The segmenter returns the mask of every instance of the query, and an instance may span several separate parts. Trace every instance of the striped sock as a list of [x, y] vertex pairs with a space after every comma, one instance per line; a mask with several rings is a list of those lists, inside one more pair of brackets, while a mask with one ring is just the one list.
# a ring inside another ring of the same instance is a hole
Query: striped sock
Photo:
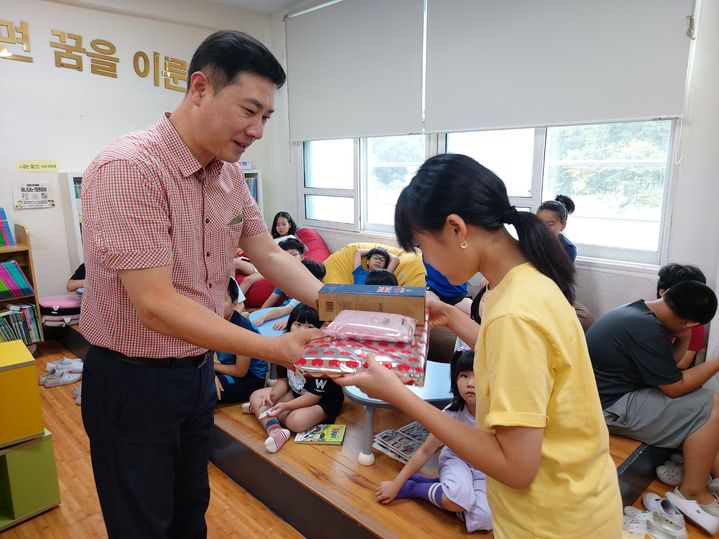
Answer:
[[396, 496], [396, 499], [415, 498], [428, 500], [435, 505], [442, 508], [442, 498], [443, 490], [440, 482], [427, 482], [425, 481], [419, 482], [409, 479], [402, 486]]
[[290, 437], [290, 431], [287, 429], [281, 428], [278, 423], [275, 427], [268, 430], [269, 435], [265, 442], [265, 447], [270, 453], [274, 453], [278, 451]]
[[427, 499], [439, 508], [443, 508], [442, 500], [443, 492], [442, 484], [438, 482], [431, 485], [428, 492]]
[[414, 473], [409, 479], [417, 483], [435, 483], [439, 481], [439, 477], [434, 477], [432, 478], [418, 473]]

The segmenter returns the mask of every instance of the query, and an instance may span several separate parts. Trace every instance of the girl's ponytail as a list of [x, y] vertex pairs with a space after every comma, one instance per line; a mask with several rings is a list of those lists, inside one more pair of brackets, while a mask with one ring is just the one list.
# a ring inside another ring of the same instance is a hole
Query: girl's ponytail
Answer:
[[574, 303], [575, 296], [573, 284], [574, 284], [575, 269], [565, 250], [561, 245], [557, 237], [553, 235], [548, 227], [534, 213], [517, 211], [512, 205], [503, 215], [503, 222], [510, 224], [516, 228], [520, 247], [523, 253], [532, 264], [542, 273], [554, 281], [570, 303]]

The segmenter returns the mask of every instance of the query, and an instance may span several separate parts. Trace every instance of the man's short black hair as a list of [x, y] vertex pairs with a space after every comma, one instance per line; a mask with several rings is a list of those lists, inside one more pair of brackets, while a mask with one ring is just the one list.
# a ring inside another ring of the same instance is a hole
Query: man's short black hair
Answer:
[[191, 60], [188, 71], [188, 83], [187, 92], [189, 92], [191, 74], [202, 70], [210, 80], [215, 91], [219, 91], [227, 85], [235, 82], [239, 75], [244, 72], [252, 73], [265, 78], [274, 83], [278, 89], [285, 83], [286, 75], [281, 65], [268, 48], [255, 38], [243, 32], [233, 30], [217, 31], [207, 37], [196, 50]]
[[684, 281], [673, 286], [665, 292], [663, 299], [672, 312], [679, 318], [686, 321], [697, 322], [702, 325], [706, 324], [711, 321], [715, 314], [717, 309], [717, 298], [713, 290], [706, 285], [698, 281]]
[[390, 256], [387, 250], [383, 248], [379, 247], [375, 247], [368, 252], [366, 257], [368, 261], [373, 255], [379, 255], [383, 257], [385, 261], [384, 268], [388, 267], [390, 260]]
[[301, 254], [305, 254], [306, 248], [302, 241], [294, 237], [290, 237], [286, 239], [279, 242], [278, 244], [281, 249], [285, 251], [288, 251], [292, 249], [297, 250]]
[[660, 298], [660, 289], [665, 291], [681, 282], [693, 280], [706, 284], [706, 278], [702, 271], [697, 267], [693, 265], [684, 265], [675, 263], [671, 263], [661, 267], [658, 273], [659, 278], [657, 284], [657, 298]]
[[326, 274], [326, 269], [324, 263], [320, 262], [308, 258], [302, 260], [302, 263], [314, 277], [320, 281], [322, 281]]
[[393, 273], [386, 269], [381, 269], [375, 270], [369, 272], [366, 277], [365, 284], [370, 285], [374, 285], [397, 286], [398, 282], [397, 278]]

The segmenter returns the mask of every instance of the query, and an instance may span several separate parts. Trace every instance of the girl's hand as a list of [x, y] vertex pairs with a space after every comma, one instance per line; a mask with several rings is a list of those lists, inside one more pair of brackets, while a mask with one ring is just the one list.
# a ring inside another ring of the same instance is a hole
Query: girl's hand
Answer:
[[377, 501], [383, 504], [388, 504], [394, 500], [401, 487], [402, 486], [397, 484], [393, 481], [382, 481], [378, 486], [375, 492], [375, 497]]
[[449, 326], [450, 314], [450, 309], [455, 308], [438, 299], [431, 297], [427, 297], [426, 304], [430, 311], [429, 316], [429, 320], [430, 328], [445, 326]]
[[265, 323], [265, 319], [261, 316], [254, 319], [253, 322], [255, 325], [255, 326], [259, 327]]
[[357, 386], [370, 397], [393, 403], [394, 398], [402, 391], [407, 391], [399, 377], [393, 372], [375, 361], [374, 355], [370, 354], [367, 359], [368, 368], [360, 373], [332, 379], [338, 384], [342, 386]]
[[263, 395], [260, 399], [258, 403], [259, 408], [270, 407], [272, 406], [274, 401], [277, 397], [271, 394], [264, 396]]
[[284, 413], [291, 411], [288, 401], [284, 401], [276, 404], [271, 407], [268, 414], [268, 417], [278, 417]]
[[274, 324], [273, 327], [274, 330], [281, 330], [285, 328], [287, 324], [287, 322], [285, 321], [279, 321]]
[[215, 383], [216, 392], [217, 396], [217, 400], [220, 401], [221, 399], [221, 395], [224, 390], [220, 382], [218, 377], [215, 375], [214, 379]]

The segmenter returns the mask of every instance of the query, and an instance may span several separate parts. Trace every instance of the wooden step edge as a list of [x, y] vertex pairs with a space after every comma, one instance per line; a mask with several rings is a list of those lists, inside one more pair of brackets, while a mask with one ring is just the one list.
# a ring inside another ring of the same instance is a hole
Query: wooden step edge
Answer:
[[[280, 472], [289, 477], [317, 497], [321, 499], [328, 505], [359, 525], [373, 535], [382, 538], [400, 538], [396, 530], [386, 528], [376, 520], [368, 517], [357, 507], [341, 499], [328, 498], [324, 493], [323, 483], [319, 481], [312, 476], [294, 468], [286, 469], [281, 466], [279, 455], [268, 453], [265, 448], [264, 441], [254, 438], [250, 438], [232, 426], [228, 420], [216, 414], [215, 419], [215, 427], [219, 429], [252, 451], [256, 457], [261, 458]], [[356, 472], [337, 460], [333, 459], [337, 465], [342, 467], [349, 474], [355, 474]]]

